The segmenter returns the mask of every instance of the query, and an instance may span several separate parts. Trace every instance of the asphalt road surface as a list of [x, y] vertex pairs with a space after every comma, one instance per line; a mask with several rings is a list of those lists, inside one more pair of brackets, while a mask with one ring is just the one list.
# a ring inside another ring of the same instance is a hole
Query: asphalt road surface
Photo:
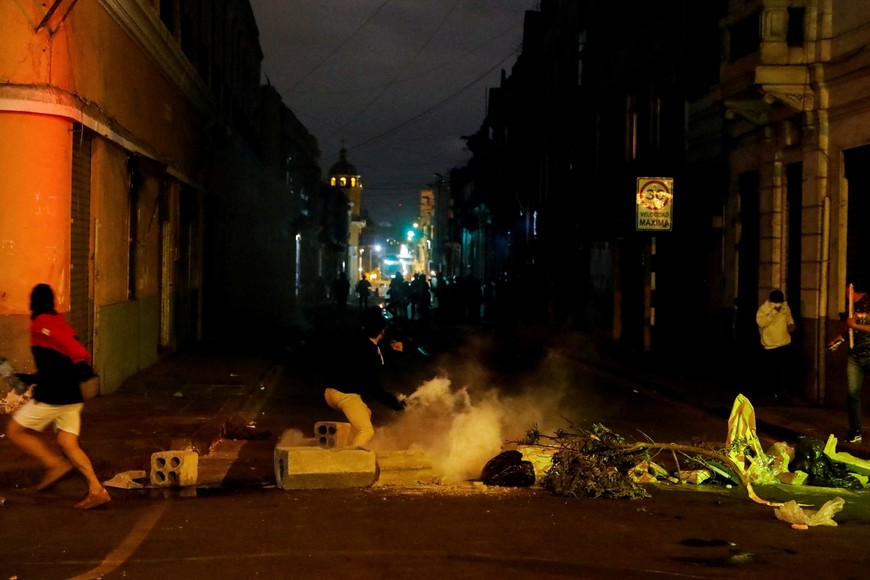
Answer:
[[[750, 502], [741, 490], [654, 488], [650, 500], [616, 500], [560, 497], [534, 488], [433, 487], [375, 488], [356, 490], [200, 490], [195, 496], [183, 497], [174, 492], [139, 491], [114, 494], [115, 500], [105, 509], [83, 512], [71, 510], [63, 489], [44, 495], [13, 494], [2, 508], [3, 540], [0, 544], [0, 577], [21, 579], [116, 578], [152, 580], [156, 578], [299, 578], [414, 579], [573, 578], [865, 578], [870, 562], [866, 548], [870, 530], [866, 501], [860, 507], [850, 497], [836, 527], [814, 527], [802, 532], [775, 518], [773, 508]], [[825, 495], [801, 498], [815, 503], [826, 499]]]
[[[659, 578], [866, 578], [870, 565], [870, 498], [867, 493], [815, 488], [758, 488], [761, 498], [781, 502], [793, 499], [816, 509], [838, 495], [847, 501], [835, 518], [838, 525], [796, 530], [775, 517], [774, 508], [751, 501], [743, 488], [651, 485], [651, 499], [631, 500], [560, 497], [540, 488], [496, 488], [465, 480], [455, 484], [332, 490], [280, 490], [275, 488], [270, 439], [246, 441], [228, 475], [235, 484], [218, 489], [114, 490], [111, 504], [85, 513], [70, 508], [82, 492], [81, 481], [67, 479], [48, 493], [36, 494], [21, 490], [3, 490], [4, 504], [0, 506], [0, 577], [21, 580], [83, 578], [131, 579], [340, 578], [368, 579]], [[528, 416], [554, 423], [566, 419], [583, 427], [599, 422], [631, 439], [663, 442], [724, 441], [727, 426], [724, 420], [563, 357], [465, 342], [438, 355], [396, 362], [387, 379], [410, 395], [432, 377], [449, 374], [453, 389], [470, 388], [471, 408], [497, 400], [501, 410], [539, 411], [537, 415], [519, 414], [504, 427], [523, 432]], [[264, 405], [258, 422], [261, 429], [274, 434], [285, 428], [308, 429], [315, 420], [341, 419], [326, 415], [311, 349], [301, 350], [290, 359], [278, 388]], [[402, 416], [375, 407], [375, 425], [386, 430], [400, 423]], [[435, 432], [435, 424], [423, 424], [424, 431]]]

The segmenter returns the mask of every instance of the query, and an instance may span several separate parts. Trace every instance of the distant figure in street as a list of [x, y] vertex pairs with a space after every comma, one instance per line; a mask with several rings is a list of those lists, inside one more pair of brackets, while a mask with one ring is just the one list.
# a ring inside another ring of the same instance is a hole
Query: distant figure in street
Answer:
[[[363, 312], [362, 331], [357, 335], [352, 337], [344, 349], [340, 349], [336, 361], [341, 364], [332, 365], [332, 373], [327, 380], [328, 387], [324, 391], [325, 400], [330, 407], [343, 413], [354, 429], [355, 435], [351, 445], [364, 448], [374, 436], [374, 428], [371, 421], [372, 411], [367, 404], [373, 399], [394, 410], [400, 411], [404, 409], [404, 402], [381, 386], [380, 375], [384, 362], [379, 346], [386, 329], [386, 321], [380, 308], [372, 307]], [[389, 344], [393, 350], [402, 351], [403, 346], [401, 342], [393, 342]]]
[[390, 282], [388, 290], [388, 310], [398, 319], [403, 319], [407, 318], [407, 309], [409, 286], [400, 272], [396, 272]]
[[776, 398], [786, 395], [786, 375], [790, 362], [790, 353], [791, 335], [795, 328], [795, 324], [789, 307], [781, 290], [775, 289], [770, 292], [768, 299], [757, 309], [756, 320], [759, 329], [761, 345], [763, 349], [763, 365], [764, 369], [761, 375], [766, 382], [762, 390]]
[[846, 405], [849, 426], [845, 442], [850, 443], [860, 443], [862, 439], [862, 394], [864, 378], [870, 370], [870, 299], [864, 292], [854, 292], [852, 298], [854, 302], [854, 310], [845, 322], [845, 329], [843, 335], [828, 345], [829, 350], [834, 350], [844, 343], [850, 342], [847, 337], [851, 329], [852, 339], [849, 348], [846, 373], [847, 389]]
[[[48, 489], [69, 473], [74, 467], [87, 479], [88, 495], [73, 507], [80, 509], [90, 509], [109, 502], [111, 498], [96, 476], [90, 460], [78, 444], [83, 404], [80, 382], [92, 376], [91, 357], [63, 316], [55, 311], [55, 298], [51, 286], [39, 284], [33, 288], [30, 300], [31, 318], [30, 341], [37, 374], [21, 376], [31, 383], [35, 382], [33, 397], [19, 409], [8, 423], [7, 432], [10, 441], [42, 463], [47, 471], [41, 482], [35, 487], [37, 491]], [[57, 434], [57, 442], [64, 454], [59, 454], [49, 448], [38, 434], [50, 426]]]
[[370, 294], [371, 284], [368, 280], [366, 275], [364, 273], [357, 283], [355, 289], [358, 297], [358, 301], [360, 308], [368, 308], [368, 301]]
[[338, 307], [339, 312], [345, 312], [350, 289], [350, 283], [346, 273], [342, 271], [333, 282], [332, 289], [332, 296]]
[[418, 320], [424, 323], [428, 321], [431, 302], [431, 288], [424, 273], [415, 274], [409, 287], [410, 299], [412, 306], [412, 320]]

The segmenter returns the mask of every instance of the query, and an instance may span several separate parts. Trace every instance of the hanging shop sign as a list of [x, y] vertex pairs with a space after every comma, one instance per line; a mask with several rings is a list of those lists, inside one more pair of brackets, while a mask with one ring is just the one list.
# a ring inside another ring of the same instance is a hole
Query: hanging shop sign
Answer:
[[671, 231], [673, 214], [673, 178], [653, 177], [639, 177], [637, 181], [636, 204], [636, 231]]

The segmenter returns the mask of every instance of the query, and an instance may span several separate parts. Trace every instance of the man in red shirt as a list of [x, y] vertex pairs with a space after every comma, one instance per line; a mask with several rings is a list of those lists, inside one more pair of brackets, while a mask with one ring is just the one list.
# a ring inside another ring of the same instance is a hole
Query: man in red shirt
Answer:
[[[43, 479], [35, 488], [40, 491], [47, 489], [55, 484], [75, 467], [87, 479], [88, 495], [73, 507], [80, 509], [90, 509], [109, 502], [111, 498], [95, 474], [91, 461], [78, 444], [83, 403], [79, 382], [93, 375], [91, 357], [63, 316], [55, 311], [54, 294], [50, 286], [39, 283], [31, 292], [31, 347], [37, 372], [32, 378], [36, 382], [32, 398], [14, 414], [7, 427], [7, 435], [14, 444], [41, 462], [48, 469]], [[50, 425], [57, 434], [57, 441], [64, 454], [59, 454], [50, 449], [37, 434]]]

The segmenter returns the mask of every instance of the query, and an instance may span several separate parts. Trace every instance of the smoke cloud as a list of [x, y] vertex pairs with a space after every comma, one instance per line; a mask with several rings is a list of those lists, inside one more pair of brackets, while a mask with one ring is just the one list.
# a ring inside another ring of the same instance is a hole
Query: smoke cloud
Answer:
[[543, 431], [564, 421], [558, 412], [565, 388], [555, 386], [528, 388], [516, 394], [506, 394], [502, 389], [467, 385], [456, 388], [446, 376], [439, 376], [424, 383], [407, 397], [407, 408], [395, 421], [378, 429], [371, 446], [376, 450], [415, 450], [425, 452], [442, 476], [442, 483], [453, 484], [478, 478], [485, 463], [508, 447], [512, 441], [520, 441], [534, 424]]

